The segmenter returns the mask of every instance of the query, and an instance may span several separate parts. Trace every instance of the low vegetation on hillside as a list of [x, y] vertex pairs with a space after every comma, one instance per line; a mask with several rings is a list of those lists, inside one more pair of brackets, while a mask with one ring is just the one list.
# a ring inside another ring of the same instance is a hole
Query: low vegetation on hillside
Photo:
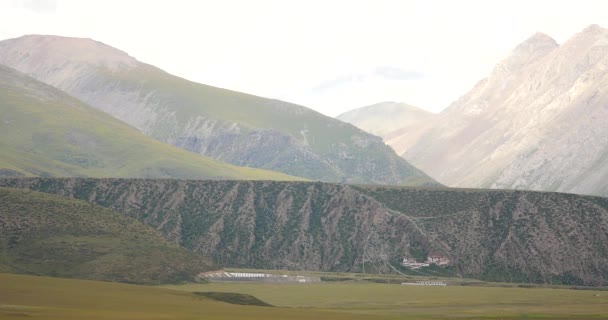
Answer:
[[20, 178], [0, 180], [0, 185], [54, 193], [89, 201], [137, 219], [159, 230], [171, 241], [211, 258], [221, 266], [274, 269], [372, 272], [396, 272], [404, 257], [424, 260], [432, 254], [447, 257], [450, 265], [417, 271], [431, 274], [478, 278], [496, 281], [561, 284], [604, 285], [608, 282], [608, 200], [604, 198], [555, 193], [520, 191], [451, 189], [423, 189], [376, 186], [354, 186], [324, 183], [294, 182], [141, 180], [115, 179], [67, 179]]
[[209, 261], [166, 241], [159, 232], [133, 219], [99, 206], [82, 201], [26, 190], [0, 188], [0, 272], [12, 272], [37, 275], [125, 282], [154, 284], [170, 282], [193, 281], [198, 273], [213, 268]]

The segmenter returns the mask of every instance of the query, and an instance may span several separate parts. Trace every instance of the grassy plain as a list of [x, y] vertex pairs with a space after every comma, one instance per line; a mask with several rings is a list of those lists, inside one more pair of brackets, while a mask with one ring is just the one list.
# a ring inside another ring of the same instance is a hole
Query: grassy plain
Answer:
[[283, 307], [320, 309], [344, 312], [354, 315], [364, 315], [371, 319], [389, 318], [412, 319], [429, 319], [446, 318], [469, 319], [507, 319], [530, 318], [563, 319], [585, 319], [608, 318], [608, 292], [604, 291], [533, 288], [461, 286], [431, 287], [405, 286], [393, 284], [384, 284], [364, 282], [327, 282], [319, 284], [295, 285], [235, 283], [216, 283], [170, 286], [170, 288], [187, 291], [234, 292], [252, 295], [272, 305]]
[[[506, 319], [529, 318], [556, 319], [589, 319], [608, 318], [608, 292], [588, 290], [538, 289], [457, 286], [439, 287], [418, 287], [360, 282], [333, 282], [303, 285], [226, 283], [195, 284], [161, 287], [139, 286], [114, 283], [5, 274], [0, 274], [0, 319], [234, 319], [462, 319]], [[219, 302], [191, 293], [191, 292], [233, 292], [249, 294], [276, 307], [242, 306]]]
[[340, 312], [267, 307], [242, 306], [219, 302], [187, 292], [147, 286], [130, 285], [114, 283], [5, 274], [0, 274], [0, 319], [51, 319], [55, 320], [80, 319], [100, 320], [111, 319], [143, 319], [147, 320], [164, 319], [232, 319], [364, 319], [364, 317]]

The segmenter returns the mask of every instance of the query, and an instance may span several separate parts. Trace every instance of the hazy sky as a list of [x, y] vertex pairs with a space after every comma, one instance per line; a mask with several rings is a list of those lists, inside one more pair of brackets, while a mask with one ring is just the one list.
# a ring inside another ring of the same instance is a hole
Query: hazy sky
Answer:
[[331, 116], [350, 109], [382, 101], [406, 102], [433, 111], [440, 111], [467, 91], [516, 45], [539, 30], [561, 43], [593, 22], [608, 28], [608, 1], [599, 0], [553, 1], [530, 0], [520, 1], [431, 1], [277, 0], [158, 1], [32, 0], [0, 0], [0, 40], [28, 34], [48, 34], [92, 38], [123, 50], [141, 61], [155, 65], [169, 72], [193, 81], [302, 104]]

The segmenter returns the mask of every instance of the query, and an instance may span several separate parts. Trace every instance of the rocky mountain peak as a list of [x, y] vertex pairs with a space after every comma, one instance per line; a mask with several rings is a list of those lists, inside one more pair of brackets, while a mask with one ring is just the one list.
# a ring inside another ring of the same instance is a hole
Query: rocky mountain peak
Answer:
[[558, 43], [551, 37], [541, 32], [537, 32], [514, 48], [507, 57], [496, 65], [490, 78], [495, 78], [502, 79], [507, 74], [512, 74], [533, 63], [559, 47]]
[[541, 32], [536, 32], [536, 33], [528, 38], [517, 47], [517, 48], [522, 47], [532, 47], [536, 48], [540, 47], [541, 48], [547, 46], [557, 47], [558, 45], [556, 41], [553, 38], [546, 34]]
[[608, 30], [604, 28], [597, 24], [592, 24], [583, 29], [581, 33], [588, 34], [598, 34], [606, 32]]

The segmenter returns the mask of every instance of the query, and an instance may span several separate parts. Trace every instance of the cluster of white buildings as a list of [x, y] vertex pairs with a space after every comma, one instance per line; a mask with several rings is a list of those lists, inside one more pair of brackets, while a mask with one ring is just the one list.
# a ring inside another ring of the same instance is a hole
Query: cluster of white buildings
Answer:
[[428, 256], [426, 262], [418, 262], [414, 259], [405, 257], [404, 258], [401, 264], [403, 266], [412, 269], [418, 269], [422, 267], [427, 267], [432, 264], [441, 266], [450, 264], [450, 260], [445, 256], [437, 254], [433, 254]]

